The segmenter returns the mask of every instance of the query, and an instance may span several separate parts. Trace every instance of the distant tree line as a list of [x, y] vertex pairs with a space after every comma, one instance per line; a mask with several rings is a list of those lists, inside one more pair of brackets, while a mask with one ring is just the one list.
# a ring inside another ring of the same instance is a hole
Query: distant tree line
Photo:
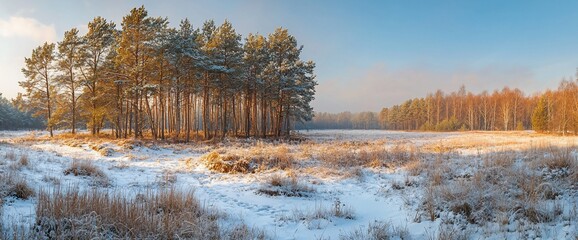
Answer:
[[42, 129], [45, 127], [45, 123], [42, 118], [37, 118], [32, 116], [31, 112], [23, 112], [18, 109], [18, 103], [17, 99], [12, 102], [3, 97], [0, 92], [0, 130], [9, 130], [32, 129]]
[[312, 120], [304, 123], [296, 125], [297, 129], [380, 129], [381, 127], [378, 113], [374, 112], [364, 112], [356, 113], [346, 112], [336, 113], [316, 112]]
[[122, 20], [121, 29], [117, 31], [116, 24], [98, 16], [88, 24], [88, 32], [82, 37], [75, 28], [65, 32], [62, 40], [56, 44], [46, 43], [33, 50], [32, 55], [25, 59], [26, 67], [21, 70], [27, 78], [19, 84], [25, 89], [23, 108], [45, 117], [51, 136], [53, 128], [69, 128], [74, 134], [79, 126], [86, 126], [92, 134], [97, 134], [105, 127], [111, 127], [118, 138], [142, 137], [145, 133], [155, 139], [171, 137], [190, 140], [192, 136], [201, 136], [203, 140], [230, 135], [259, 137], [288, 135], [296, 123], [310, 120], [313, 114], [310, 104], [314, 97], [316, 83], [314, 73], [315, 64], [311, 61], [302, 61], [300, 56], [303, 46], [298, 45], [296, 38], [288, 33], [287, 29], [279, 28], [267, 36], [252, 33], [243, 39], [228, 20], [218, 26], [211, 20], [205, 21], [201, 28], [194, 28], [187, 19], [181, 21], [177, 29], [169, 27], [167, 18], [149, 17], [144, 7], [132, 9]]
[[540, 132], [548, 132], [562, 134], [578, 134], [578, 81], [568, 80], [562, 80], [556, 90], [548, 90], [539, 94], [527, 95], [518, 89], [511, 89], [507, 87], [492, 92], [484, 91], [478, 94], [470, 92], [463, 86], [456, 92], [445, 93], [439, 90], [422, 98], [409, 99], [401, 104], [382, 109], [379, 113], [351, 113], [347, 112], [335, 114], [325, 113], [317, 113], [311, 122], [306, 123], [302, 128], [317, 129], [333, 128], [338, 129], [372, 129], [438, 131], [477, 130], [492, 131], [504, 131], [533, 129]]
[[380, 126], [385, 129], [408, 130], [428, 130], [441, 131], [472, 130], [503, 131], [533, 129], [540, 132], [548, 132], [565, 134], [570, 133], [574, 134], [578, 133], [578, 81], [562, 80], [557, 90], [548, 90], [540, 94], [528, 95], [517, 89], [504, 88], [500, 91], [496, 90], [491, 93], [485, 91], [479, 94], [468, 93], [463, 86], [458, 91], [446, 94], [439, 90], [432, 94], [428, 94], [425, 98], [418, 98], [407, 100], [402, 104], [383, 109], [380, 113]]

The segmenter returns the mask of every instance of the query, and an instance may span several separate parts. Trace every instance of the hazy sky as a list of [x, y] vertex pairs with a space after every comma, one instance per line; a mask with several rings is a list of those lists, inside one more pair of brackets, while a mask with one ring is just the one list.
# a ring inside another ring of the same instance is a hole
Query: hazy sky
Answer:
[[280, 26], [287, 28], [304, 47], [302, 58], [317, 62], [316, 74], [319, 84], [313, 106], [316, 111], [336, 112], [349, 110], [355, 112], [369, 110], [374, 111], [436, 90], [453, 91], [463, 84], [471, 91], [492, 90], [506, 85], [519, 88], [528, 93], [555, 87], [562, 78], [574, 76], [578, 62], [578, 1], [334, 1], [294, 1], [102, 1], [16, 1], [0, 0], [0, 93], [11, 99], [22, 90], [17, 83], [23, 79], [20, 69], [24, 66], [24, 58], [30, 56], [32, 49], [46, 41], [53, 42], [60, 40], [66, 30], [76, 27], [85, 34], [87, 23], [97, 15], [115, 21], [120, 29], [121, 18], [133, 8], [144, 4], [150, 15], [168, 17], [172, 26], [177, 26], [181, 19], [188, 17], [197, 28], [204, 20], [213, 19], [219, 24], [228, 18], [238, 32], [245, 36], [250, 32], [267, 34]]

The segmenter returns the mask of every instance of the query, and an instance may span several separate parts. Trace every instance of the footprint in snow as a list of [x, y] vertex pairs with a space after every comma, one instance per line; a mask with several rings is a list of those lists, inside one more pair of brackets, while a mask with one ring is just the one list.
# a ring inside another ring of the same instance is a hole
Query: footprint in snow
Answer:
[[256, 210], [259, 212], [268, 211], [272, 208], [270, 207], [271, 206], [265, 205], [260, 207]]

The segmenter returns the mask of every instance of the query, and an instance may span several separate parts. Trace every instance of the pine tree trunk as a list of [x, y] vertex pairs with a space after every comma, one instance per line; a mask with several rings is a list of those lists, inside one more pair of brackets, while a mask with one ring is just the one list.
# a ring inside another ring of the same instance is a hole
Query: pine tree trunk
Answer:
[[250, 134], [251, 126], [250, 128], [251, 118], [250, 120], [251, 111], [250, 113], [251, 107], [251, 101], [252, 93], [249, 91], [251, 90], [247, 90], [246, 94], [245, 111], [245, 137], [248, 138]]
[[[47, 118], [50, 137], [53, 137], [52, 117], [51, 108], [51, 101], [50, 92], [49, 83], [48, 79], [45, 79], [45, 83], [47, 100], [47, 108], [48, 118]], [[47, 77], [48, 75], [47, 70], [45, 70], [45, 76]]]
[[202, 125], [204, 137], [205, 140], [209, 139], [208, 118], [209, 112], [208, 103], [209, 99], [208, 86], [208, 72], [205, 72], [204, 82], [203, 91], [203, 100], [202, 113], [203, 111], [202, 118]]
[[72, 103], [72, 133], [73, 135], [76, 134], [76, 103], [75, 92], [75, 88], [73, 79], [72, 70], [70, 74], [71, 78], [70, 79], [71, 83], [71, 87]]
[[261, 119], [261, 133], [263, 138], [266, 138], [267, 128], [267, 107], [266, 100], [265, 102], [263, 95], [262, 98], [262, 102], [261, 100], [262, 105], [261, 114], [262, 114]]
[[149, 116], [150, 122], [150, 127], [153, 139], [154, 140], [158, 139], [157, 138], [157, 133], [155, 129], [156, 124], [155, 123], [150, 105], [149, 102], [148, 97], [145, 93], [145, 103], [147, 111]]
[[257, 137], [258, 133], [257, 124], [257, 93], [256, 88], [254, 88], [252, 96], [253, 102], [252, 101], [253, 107], [252, 115], [253, 113], [252, 122], [252, 128], [254, 135], [254, 137]]

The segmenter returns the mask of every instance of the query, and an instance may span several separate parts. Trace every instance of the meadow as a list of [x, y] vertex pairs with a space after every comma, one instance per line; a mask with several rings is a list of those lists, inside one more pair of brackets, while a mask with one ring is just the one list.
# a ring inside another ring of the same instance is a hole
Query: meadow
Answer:
[[73, 136], [63, 133], [51, 138], [40, 132], [0, 131], [0, 228], [3, 239], [333, 239], [578, 239], [578, 164], [576, 146], [578, 137], [544, 135], [529, 131], [499, 132], [454, 132], [450, 133], [365, 130], [318, 130], [296, 132], [293, 140], [282, 141], [230, 138], [217, 142], [178, 143], [165, 141], [99, 138], [83, 133]]

